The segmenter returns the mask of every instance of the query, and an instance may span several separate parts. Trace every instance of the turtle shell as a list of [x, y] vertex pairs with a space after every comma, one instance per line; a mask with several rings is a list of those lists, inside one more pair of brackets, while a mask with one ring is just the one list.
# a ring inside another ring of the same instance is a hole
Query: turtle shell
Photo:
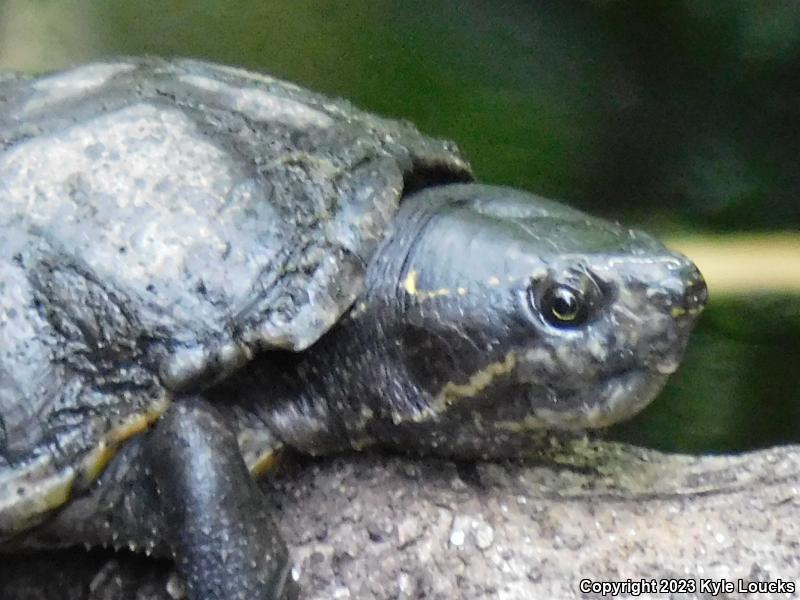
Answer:
[[259, 350], [276, 348], [301, 351], [326, 333], [361, 291], [365, 269], [391, 222], [405, 189], [470, 178], [469, 167], [452, 144], [423, 136], [410, 124], [375, 117], [349, 105], [261, 74], [189, 60], [125, 59], [88, 65], [37, 78], [8, 74], [0, 76], [0, 401], [0, 539], [28, 527], [96, 478], [121, 442], [146, 429], [163, 412], [173, 394], [201, 389], [225, 377]]

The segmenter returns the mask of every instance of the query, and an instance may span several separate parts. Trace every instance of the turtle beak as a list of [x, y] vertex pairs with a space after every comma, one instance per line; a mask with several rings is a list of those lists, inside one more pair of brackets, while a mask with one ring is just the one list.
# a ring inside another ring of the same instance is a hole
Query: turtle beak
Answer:
[[667, 301], [668, 305], [664, 307], [672, 321], [672, 326], [666, 336], [660, 334], [657, 340], [650, 340], [654, 354], [658, 359], [655, 363], [655, 370], [663, 375], [668, 375], [676, 371], [688, 341], [691, 331], [694, 327], [708, 300], [708, 289], [704, 278], [695, 265], [688, 259], [681, 256], [682, 265], [676, 273], [683, 285], [675, 287], [673, 292]]
[[673, 315], [679, 320], [684, 320], [693, 323], [704, 308], [708, 301], [709, 294], [706, 282], [702, 275], [695, 265], [687, 259], [680, 278], [685, 282], [682, 297], [676, 299]]
[[690, 310], [694, 310], [697, 312], [702, 311], [708, 301], [709, 295], [707, 285], [702, 275], [699, 271], [696, 266], [692, 265], [695, 274], [695, 278], [692, 284], [687, 287], [687, 296], [692, 307]]

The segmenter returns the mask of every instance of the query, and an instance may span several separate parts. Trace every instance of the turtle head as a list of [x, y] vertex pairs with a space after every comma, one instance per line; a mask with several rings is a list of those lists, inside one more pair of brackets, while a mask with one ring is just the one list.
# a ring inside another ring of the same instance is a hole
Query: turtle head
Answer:
[[555, 431], [601, 428], [633, 415], [652, 400], [679, 363], [690, 332], [708, 297], [704, 280], [693, 263], [642, 232], [631, 230], [529, 194], [505, 188], [469, 184], [434, 187], [404, 199], [393, 236], [384, 244], [367, 274], [367, 303], [376, 323], [371, 338], [387, 348], [380, 376], [384, 417], [369, 425], [370, 436], [384, 443], [464, 456], [499, 456], [525, 453], [537, 438]]

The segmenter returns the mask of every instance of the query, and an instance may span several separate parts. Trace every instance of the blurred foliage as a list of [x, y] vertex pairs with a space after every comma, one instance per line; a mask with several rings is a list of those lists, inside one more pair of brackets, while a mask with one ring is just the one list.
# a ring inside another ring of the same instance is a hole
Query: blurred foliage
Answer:
[[[0, 67], [44, 70], [97, 57], [124, 54], [188, 55], [262, 70], [353, 101], [378, 112], [415, 121], [424, 131], [458, 140], [482, 180], [516, 186], [558, 198], [600, 214], [650, 227], [661, 233], [800, 230], [800, 4], [795, 0], [650, 0], [591, 0], [564, 2], [446, 0], [140, 1], [57, 2], [53, 0], [0, 0]], [[800, 439], [800, 365], [799, 297], [714, 298], [682, 367], [662, 397], [636, 421], [615, 430], [615, 434], [663, 448], [734, 449]]]

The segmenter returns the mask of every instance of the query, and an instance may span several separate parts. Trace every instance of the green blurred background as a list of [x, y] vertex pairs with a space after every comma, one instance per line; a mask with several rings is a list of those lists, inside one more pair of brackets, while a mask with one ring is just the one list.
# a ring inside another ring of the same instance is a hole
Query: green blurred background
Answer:
[[638, 418], [611, 431], [615, 437], [669, 450], [708, 451], [738, 450], [800, 440], [800, 285], [800, 253], [781, 250], [800, 243], [800, 3], [795, 0], [694, 0], [650, 1], [597, 0], [545, 2], [457, 0], [254, 1], [0, 0], [0, 68], [41, 71], [109, 55], [146, 54], [193, 56], [263, 70], [391, 116], [408, 118], [427, 132], [458, 141], [483, 181], [512, 185], [560, 199], [593, 212], [648, 228], [668, 238], [692, 236], [700, 250], [736, 232], [788, 233], [790, 242], [771, 252], [768, 234], [763, 259], [789, 282], [764, 289], [748, 285], [752, 265], [734, 274], [743, 285], [725, 286], [709, 277], [712, 299], [682, 367], [659, 399]]

